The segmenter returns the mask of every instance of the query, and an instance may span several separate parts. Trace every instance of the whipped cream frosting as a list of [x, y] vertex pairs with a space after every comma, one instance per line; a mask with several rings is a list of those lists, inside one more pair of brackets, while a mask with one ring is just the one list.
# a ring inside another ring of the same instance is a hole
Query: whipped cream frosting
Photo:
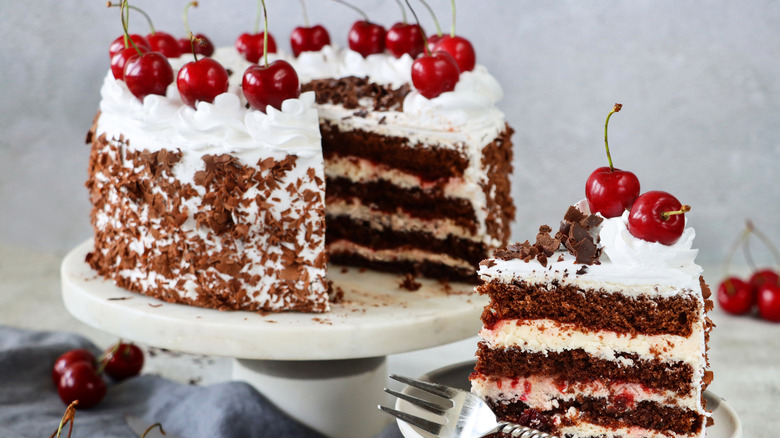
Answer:
[[[139, 101], [129, 90], [124, 81], [116, 80], [110, 72], [106, 75], [101, 91], [100, 117], [97, 134], [105, 133], [116, 138], [122, 134], [132, 139], [131, 148], [137, 150], [145, 149], [155, 151], [163, 148], [197, 152], [201, 155], [210, 154], [231, 153], [236, 155], [247, 163], [255, 164], [259, 158], [273, 152], [280, 152], [306, 157], [321, 156], [321, 144], [318, 121], [313, 92], [303, 93], [299, 98], [285, 100], [280, 111], [269, 106], [266, 113], [248, 108], [240, 86], [243, 71], [250, 65], [235, 50], [225, 48], [217, 50], [214, 56], [224, 67], [232, 72], [228, 91], [216, 97], [213, 103], [198, 102], [194, 109], [182, 102], [175, 83], [169, 86], [165, 96], [150, 95]], [[176, 73], [186, 62], [193, 60], [189, 56], [183, 56], [170, 62]]]

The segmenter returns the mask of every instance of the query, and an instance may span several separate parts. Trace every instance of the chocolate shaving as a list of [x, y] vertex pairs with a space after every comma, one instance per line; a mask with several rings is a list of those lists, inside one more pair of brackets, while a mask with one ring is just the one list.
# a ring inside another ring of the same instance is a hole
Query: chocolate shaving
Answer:
[[588, 268], [586, 265], [582, 265], [580, 269], [576, 271], [577, 276], [578, 275], [582, 275], [588, 272]]
[[407, 273], [402, 279], [400, 283], [400, 288], [405, 289], [409, 291], [416, 291], [421, 288], [422, 284], [416, 281], [415, 282], [415, 277], [412, 273]]
[[[364, 111], [400, 111], [405, 97], [411, 90], [410, 84], [405, 84], [398, 88], [369, 82], [368, 78], [362, 78], [352, 76], [338, 79], [317, 79], [302, 85], [302, 92], [315, 91], [317, 103], [322, 104], [330, 103], [340, 105], [347, 109], [356, 109], [360, 108]], [[371, 105], [365, 106], [360, 104], [364, 99], [374, 101]], [[354, 114], [359, 117], [365, 117], [368, 113], [364, 115]]]
[[590, 231], [602, 222], [602, 218], [594, 215], [586, 215], [579, 210], [575, 206], [570, 206], [566, 213], [556, 236], [570, 253], [575, 256], [575, 263], [586, 264], [584, 265], [600, 264], [599, 259], [601, 251]]

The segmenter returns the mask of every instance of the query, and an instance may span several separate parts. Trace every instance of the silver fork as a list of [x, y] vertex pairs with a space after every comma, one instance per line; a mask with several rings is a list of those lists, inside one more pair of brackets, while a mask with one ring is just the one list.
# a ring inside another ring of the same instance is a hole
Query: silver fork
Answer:
[[449, 406], [433, 402], [386, 388], [386, 392], [424, 410], [437, 415], [442, 422], [433, 421], [416, 416], [412, 414], [383, 406], [378, 406], [379, 409], [409, 424], [440, 438], [470, 438], [483, 437], [490, 434], [500, 432], [515, 438], [557, 438], [546, 433], [530, 428], [506, 422], [499, 422], [490, 408], [482, 399], [468, 391], [397, 375], [389, 375], [390, 378], [444, 399], [449, 402]]

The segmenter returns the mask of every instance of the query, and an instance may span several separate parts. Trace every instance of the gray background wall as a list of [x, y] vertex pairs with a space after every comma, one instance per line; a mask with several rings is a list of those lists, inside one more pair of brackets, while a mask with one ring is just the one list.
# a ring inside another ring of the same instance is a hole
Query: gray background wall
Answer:
[[[501, 106], [516, 131], [514, 193], [519, 209], [513, 232], [516, 239], [532, 238], [541, 223], [556, 223], [568, 205], [584, 197], [584, 182], [593, 169], [606, 164], [602, 137], [604, 118], [614, 102], [624, 103], [624, 110], [611, 119], [610, 142], [616, 166], [635, 172], [644, 190], [668, 190], [693, 207], [689, 221], [696, 229], [701, 263], [719, 263], [748, 216], [780, 244], [780, 192], [777, 174], [780, 162], [780, 2], [765, 0], [747, 2], [655, 0], [489, 1], [459, 1], [458, 32], [473, 41], [480, 61], [498, 77], [506, 94]], [[62, 253], [90, 236], [85, 180], [88, 149], [83, 140], [99, 103], [99, 87], [108, 65], [107, 46], [121, 31], [118, 9], [106, 9], [104, 1], [56, 1], [16, 2], [0, 0], [0, 245]], [[231, 45], [238, 33], [252, 29], [256, 2], [247, 0], [204, 0], [190, 13], [193, 30], [208, 34], [217, 45]], [[326, 0], [308, 0], [312, 21], [325, 24], [335, 42], [345, 46], [347, 29], [358, 17], [347, 9]], [[301, 22], [298, 1], [269, 0], [270, 28], [280, 46], [289, 50], [288, 33]], [[184, 1], [133, 1], [152, 15], [158, 29], [182, 35], [181, 12]], [[353, 0], [377, 21], [389, 26], [400, 17], [392, 0]], [[449, 27], [449, 1], [431, 0], [445, 28]], [[131, 32], [148, 33], [140, 16], [132, 17]], [[419, 8], [423, 26], [431, 33], [434, 28], [426, 12]], [[756, 258], [769, 263], [769, 254], [758, 252]]]

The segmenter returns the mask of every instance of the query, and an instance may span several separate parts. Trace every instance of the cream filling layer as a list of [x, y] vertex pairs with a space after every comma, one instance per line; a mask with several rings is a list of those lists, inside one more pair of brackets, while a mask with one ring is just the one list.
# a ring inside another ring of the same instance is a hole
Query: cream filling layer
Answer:
[[650, 360], [679, 361], [689, 364], [695, 369], [701, 366], [703, 352], [701, 344], [704, 334], [703, 321], [697, 321], [693, 326], [693, 333], [688, 337], [669, 335], [633, 335], [607, 331], [585, 331], [573, 324], [561, 323], [547, 319], [533, 320], [517, 320], [509, 319], [498, 322], [491, 331], [482, 327], [480, 335], [491, 348], [517, 348], [528, 351], [540, 351], [561, 352], [567, 350], [581, 349], [592, 356], [621, 363], [626, 366], [635, 366], [632, 359], [618, 357], [616, 353], [636, 353], [640, 358]]
[[455, 258], [445, 254], [429, 252], [415, 248], [406, 248], [396, 249], [376, 250], [369, 248], [344, 240], [338, 240], [333, 242], [327, 243], [328, 252], [332, 254], [337, 253], [353, 253], [370, 260], [385, 262], [404, 262], [408, 261], [415, 262], [424, 261], [448, 266], [459, 269], [468, 270], [473, 270], [474, 268], [471, 264], [461, 259]]
[[456, 177], [449, 178], [445, 181], [425, 181], [417, 175], [409, 173], [380, 164], [376, 164], [369, 160], [356, 157], [333, 157], [325, 160], [325, 172], [327, 177], [339, 177], [346, 178], [356, 183], [367, 183], [379, 180], [387, 181], [403, 189], [413, 189], [418, 188], [423, 190], [440, 189], [443, 196], [449, 198], [454, 198], [471, 200], [478, 199], [480, 195], [484, 197], [484, 193], [477, 181]]
[[698, 434], [678, 434], [667, 431], [663, 432], [637, 427], [630, 427], [608, 428], [581, 420], [576, 420], [579, 416], [579, 411], [574, 408], [570, 408], [570, 412], [565, 416], [575, 422], [572, 426], [559, 426], [559, 436], [570, 436], [574, 438], [590, 438], [594, 437], [613, 438], [685, 438], [704, 437], [704, 431]]
[[581, 382], [558, 384], [551, 378], [546, 376], [534, 376], [514, 378], [500, 378], [478, 375], [471, 380], [472, 392], [483, 398], [507, 403], [522, 402], [534, 409], [541, 411], [546, 411], [560, 408], [559, 400], [565, 401], [574, 400], [581, 396], [596, 398], [604, 398], [611, 401], [622, 400], [628, 409], [632, 409], [637, 402], [646, 401], [657, 403], [664, 406], [684, 408], [703, 413], [703, 409], [700, 405], [700, 394], [681, 396], [673, 391], [648, 388], [640, 384], [623, 382], [607, 384], [597, 381], [585, 383]]
[[379, 231], [386, 230], [420, 232], [429, 234], [438, 239], [445, 239], [451, 237], [483, 243], [492, 248], [497, 248], [501, 243], [498, 239], [473, 233], [469, 230], [456, 224], [453, 220], [446, 218], [431, 220], [427, 220], [414, 217], [399, 211], [392, 213], [386, 213], [356, 202], [339, 199], [328, 203], [325, 208], [329, 217], [345, 216], [357, 221], [363, 221], [370, 224], [372, 228]]

